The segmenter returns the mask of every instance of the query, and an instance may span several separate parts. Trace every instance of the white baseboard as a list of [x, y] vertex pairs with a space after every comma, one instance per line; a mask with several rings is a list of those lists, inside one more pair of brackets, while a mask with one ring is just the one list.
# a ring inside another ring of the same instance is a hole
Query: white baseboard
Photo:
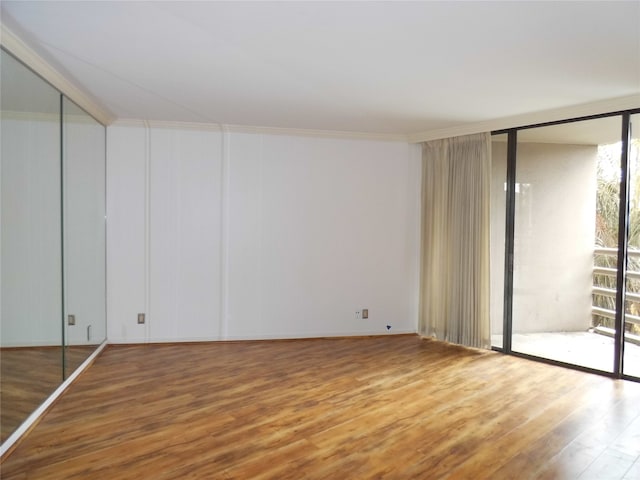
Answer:
[[381, 331], [379, 330], [350, 332], [319, 332], [290, 334], [246, 335], [228, 335], [224, 340], [234, 341], [251, 340], [277, 340], [300, 339], [327, 338], [354, 337], [379, 336], [388, 335], [397, 335], [416, 334], [416, 330], [392, 330]]
[[273, 334], [239, 335], [228, 335], [224, 337], [177, 337], [171, 338], [157, 337], [143, 338], [139, 337], [129, 338], [116, 337], [107, 339], [109, 344], [135, 344], [158, 343], [178, 343], [201, 342], [232, 341], [275, 340], [326, 338], [375, 336], [416, 334], [417, 330], [396, 330], [392, 329], [383, 331], [377, 330], [366, 331], [330, 332], [324, 332]]

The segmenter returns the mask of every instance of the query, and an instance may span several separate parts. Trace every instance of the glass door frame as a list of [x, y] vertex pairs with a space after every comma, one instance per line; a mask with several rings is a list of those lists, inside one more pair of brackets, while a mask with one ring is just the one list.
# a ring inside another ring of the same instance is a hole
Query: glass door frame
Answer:
[[[631, 115], [640, 113], [640, 108], [600, 114], [492, 131], [492, 135], [507, 135], [506, 205], [503, 309], [503, 340], [502, 347], [493, 346], [493, 350], [521, 357], [607, 376], [640, 382], [640, 377], [624, 374], [624, 343], [625, 339], [624, 328], [626, 297], [626, 271], [628, 251], [629, 213], [629, 191], [630, 179], [629, 158], [631, 131]], [[513, 319], [513, 296], [516, 194], [517, 152], [518, 131], [523, 130], [565, 124], [616, 116], [621, 117], [621, 154], [620, 163], [621, 173], [618, 224], [618, 248], [616, 283], [615, 313], [614, 365], [613, 372], [607, 372], [573, 364], [514, 351], [512, 349]]]

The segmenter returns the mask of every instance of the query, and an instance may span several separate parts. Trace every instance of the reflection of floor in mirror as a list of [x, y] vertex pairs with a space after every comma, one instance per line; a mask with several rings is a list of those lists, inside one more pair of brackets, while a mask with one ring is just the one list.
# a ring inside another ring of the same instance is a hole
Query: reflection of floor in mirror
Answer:
[[94, 352], [98, 345], [77, 345], [65, 347], [67, 351], [65, 360], [66, 362], [66, 377], [70, 376], [87, 358], [89, 356]]
[[[614, 345], [614, 339], [607, 336], [595, 333], [582, 331], [578, 332], [550, 332], [518, 333], [513, 335], [512, 350], [518, 352], [578, 365], [599, 370], [612, 372], [613, 367]], [[626, 374], [640, 377], [640, 346], [626, 341], [624, 356], [624, 369]], [[492, 345], [501, 345], [501, 336], [495, 334], [492, 339]]]
[[[0, 348], [0, 362], [1, 368], [0, 375], [0, 442], [4, 441], [60, 384], [63, 378], [62, 371], [62, 347], [40, 347]], [[68, 374], [78, 367], [95, 349], [96, 345], [67, 346], [66, 360]]]

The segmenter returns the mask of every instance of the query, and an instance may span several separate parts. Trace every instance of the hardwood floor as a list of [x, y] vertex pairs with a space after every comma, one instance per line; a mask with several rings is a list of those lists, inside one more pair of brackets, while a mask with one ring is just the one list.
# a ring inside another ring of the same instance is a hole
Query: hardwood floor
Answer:
[[409, 335], [366, 338], [133, 346], [109, 346], [1, 466], [2, 479], [33, 478], [276, 479], [387, 479], [640, 478], [640, 384], [616, 380], [485, 351], [469, 350]]
[[[5, 348], [0, 349], [0, 442], [4, 441], [63, 381], [62, 368], [62, 346], [57, 347], [39, 347]], [[96, 345], [66, 347], [66, 359], [67, 375], [71, 374], [97, 347]]]
[[62, 347], [53, 347], [4, 349], [0, 350], [0, 366], [2, 375], [0, 379], [0, 415], [1, 429], [0, 440], [4, 441], [55, 389], [62, 381]]

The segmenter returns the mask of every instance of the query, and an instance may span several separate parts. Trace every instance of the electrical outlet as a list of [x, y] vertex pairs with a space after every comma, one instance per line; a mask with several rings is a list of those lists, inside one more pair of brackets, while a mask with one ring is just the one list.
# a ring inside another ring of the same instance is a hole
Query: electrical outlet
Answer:
[[75, 315], [68, 315], [68, 325], [71, 326], [75, 325], [76, 324]]
[[355, 314], [355, 318], [357, 319], [361, 319], [361, 311], [356, 311]]
[[140, 324], [144, 324], [145, 322], [145, 314], [143, 313], [139, 313], [137, 317], [137, 323]]
[[368, 314], [368, 309], [363, 309], [362, 312], [362, 318], [364, 319], [368, 319], [369, 315]]

